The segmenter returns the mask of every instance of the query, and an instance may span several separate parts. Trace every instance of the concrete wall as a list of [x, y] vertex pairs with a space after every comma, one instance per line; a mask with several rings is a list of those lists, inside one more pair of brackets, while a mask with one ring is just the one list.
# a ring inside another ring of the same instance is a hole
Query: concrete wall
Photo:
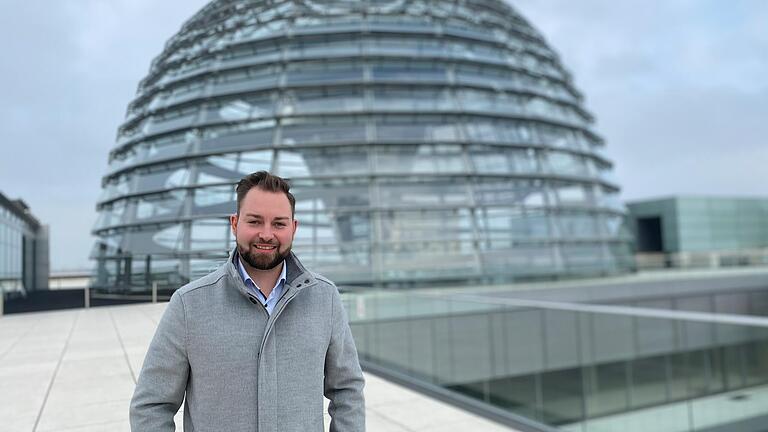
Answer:
[[49, 290], [50, 261], [49, 242], [49, 229], [48, 225], [42, 225], [38, 231], [35, 240], [35, 251], [34, 264], [35, 270], [34, 289], [39, 290]]

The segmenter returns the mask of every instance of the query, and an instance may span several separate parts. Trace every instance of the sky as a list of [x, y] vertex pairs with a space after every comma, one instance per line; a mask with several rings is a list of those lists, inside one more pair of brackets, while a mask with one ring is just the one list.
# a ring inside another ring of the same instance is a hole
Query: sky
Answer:
[[[758, 0], [620, 0], [516, 0], [511, 2], [546, 38], [573, 76], [576, 87], [585, 95], [585, 106], [597, 119], [594, 129], [605, 139], [624, 201], [672, 195], [768, 196], [762, 176], [768, 160], [768, 1]], [[107, 165], [107, 156], [139, 80], [146, 75], [150, 63], [185, 20], [205, 4], [206, 0], [0, 0], [0, 40], [6, 41], [0, 71], [0, 191], [11, 199], [22, 198], [41, 222], [50, 225], [51, 269], [56, 270], [90, 268], [88, 256], [94, 240], [89, 233], [96, 219], [95, 205]]]

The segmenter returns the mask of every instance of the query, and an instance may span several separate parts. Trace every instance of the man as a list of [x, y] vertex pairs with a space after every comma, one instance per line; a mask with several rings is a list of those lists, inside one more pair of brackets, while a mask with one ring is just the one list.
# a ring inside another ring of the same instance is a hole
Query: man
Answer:
[[231, 228], [237, 244], [226, 263], [214, 272], [177, 290], [172, 296], [149, 347], [131, 403], [130, 414], [131, 430], [137, 432], [174, 431], [173, 418], [185, 397], [184, 426], [186, 431], [215, 431], [302, 432], [323, 430], [323, 394], [330, 400], [331, 432], [365, 431], [363, 389], [364, 381], [350, 329], [335, 285], [324, 277], [306, 270], [290, 250], [298, 224], [295, 218], [295, 201], [286, 180], [262, 171], [245, 177], [237, 185], [237, 213], [230, 217]]

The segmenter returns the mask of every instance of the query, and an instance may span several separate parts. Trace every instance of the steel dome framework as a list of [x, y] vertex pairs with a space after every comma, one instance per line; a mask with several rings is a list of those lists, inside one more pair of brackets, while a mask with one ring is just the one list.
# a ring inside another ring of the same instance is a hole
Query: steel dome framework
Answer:
[[225, 218], [234, 211], [234, 183], [245, 174], [264, 169], [291, 179], [300, 223], [293, 249], [309, 266], [344, 284], [376, 285], [492, 280], [621, 272], [631, 267], [630, 238], [624, 227], [625, 215], [602, 141], [591, 129], [593, 121], [569, 75], [541, 35], [507, 4], [497, 0], [301, 1], [240, 1], [213, 1], [186, 22], [153, 63], [129, 107], [110, 158], [93, 234], [99, 236], [91, 257], [97, 260], [96, 286], [112, 290], [146, 286], [152, 275], [171, 285], [203, 275], [223, 259], [234, 243]]

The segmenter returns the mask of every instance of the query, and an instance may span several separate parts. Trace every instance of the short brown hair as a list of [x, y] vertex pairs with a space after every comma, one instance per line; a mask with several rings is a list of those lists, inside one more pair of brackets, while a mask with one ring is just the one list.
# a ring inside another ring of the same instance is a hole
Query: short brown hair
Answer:
[[295, 197], [289, 192], [290, 188], [290, 184], [287, 180], [272, 174], [266, 171], [259, 171], [243, 177], [236, 185], [237, 201], [237, 213], [239, 214], [241, 203], [248, 192], [254, 187], [267, 192], [283, 193], [288, 197], [291, 208], [293, 218], [295, 215]]

